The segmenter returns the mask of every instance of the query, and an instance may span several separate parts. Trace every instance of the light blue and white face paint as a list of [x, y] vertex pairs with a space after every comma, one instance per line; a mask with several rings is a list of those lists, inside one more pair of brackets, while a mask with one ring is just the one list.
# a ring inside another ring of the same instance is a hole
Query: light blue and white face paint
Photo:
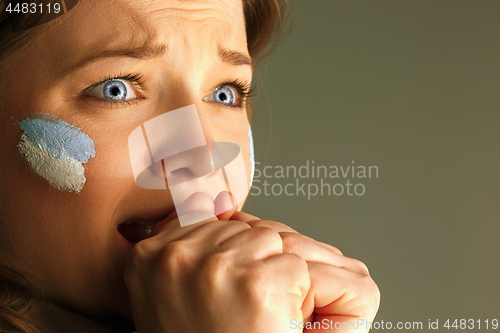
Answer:
[[86, 181], [84, 168], [83, 164], [88, 162], [89, 158], [95, 157], [94, 143], [92, 139], [78, 128], [53, 116], [43, 114], [37, 118], [29, 118], [20, 122], [20, 127], [23, 132], [20, 143], [18, 145], [19, 149], [34, 171], [40, 176], [46, 180], [53, 186], [62, 191], [79, 192], [81, 191]]

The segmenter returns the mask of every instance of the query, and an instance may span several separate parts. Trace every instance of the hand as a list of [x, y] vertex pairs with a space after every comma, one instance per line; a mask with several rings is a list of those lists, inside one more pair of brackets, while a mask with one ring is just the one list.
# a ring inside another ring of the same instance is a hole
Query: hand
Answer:
[[306, 236], [300, 234], [291, 228], [278, 222], [261, 220], [252, 215], [241, 212], [235, 212], [231, 218], [246, 222], [253, 227], [267, 227], [279, 232], [283, 242], [283, 252], [296, 254], [307, 260], [311, 282], [311, 287], [303, 303], [303, 311], [304, 323], [318, 323], [315, 329], [304, 329], [304, 332], [368, 332], [370, 327], [366, 324], [372, 322], [378, 310], [380, 299], [378, 287], [372, 279], [366, 266], [358, 260], [346, 257], [336, 248], [330, 245], [316, 241]]
[[[131, 300], [134, 320], [139, 333], [175, 332], [179, 333], [244, 332], [299, 332], [290, 328], [291, 319], [302, 321], [302, 305], [309, 291], [310, 283], [307, 263], [297, 255], [283, 252], [281, 235], [271, 228], [253, 227], [242, 221], [212, 221], [181, 227], [178, 221], [171, 217], [156, 225], [152, 237], [136, 244], [129, 255], [124, 276]], [[201, 200], [197, 198], [197, 209], [202, 209]]]

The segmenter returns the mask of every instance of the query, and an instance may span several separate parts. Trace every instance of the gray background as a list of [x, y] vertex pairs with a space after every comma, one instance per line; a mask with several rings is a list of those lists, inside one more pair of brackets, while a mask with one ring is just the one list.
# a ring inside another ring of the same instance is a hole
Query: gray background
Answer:
[[[326, 166], [373, 165], [379, 167], [379, 178], [349, 180], [353, 183], [363, 183], [367, 190], [363, 196], [316, 196], [309, 200], [303, 196], [250, 196], [244, 209], [258, 216], [286, 223], [309, 236], [336, 246], [346, 255], [365, 261], [381, 291], [381, 305], [376, 321], [423, 321], [425, 332], [428, 320], [465, 319], [500, 319], [500, 204], [500, 93], [500, 1], [457, 0], [367, 1], [304, 0], [293, 2], [295, 29], [270, 60], [261, 64], [254, 78], [259, 87], [259, 94], [255, 101], [253, 125], [257, 161], [263, 166], [302, 166], [308, 160]], [[286, 185], [296, 179], [268, 179], [268, 183]], [[345, 183], [347, 179], [324, 179], [331, 184]], [[307, 183], [320, 183], [317, 179], [299, 179]]]

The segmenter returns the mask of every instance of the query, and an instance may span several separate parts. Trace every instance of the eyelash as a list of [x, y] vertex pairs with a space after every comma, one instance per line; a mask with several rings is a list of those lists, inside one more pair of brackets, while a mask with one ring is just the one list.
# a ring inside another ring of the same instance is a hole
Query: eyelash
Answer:
[[236, 105], [226, 105], [229, 107], [238, 108], [242, 109], [246, 107], [249, 100], [254, 94], [256, 87], [251, 87], [249, 82], [244, 80], [238, 79], [239, 80], [227, 81], [218, 86], [213, 92], [222, 87], [226, 86], [230, 86], [236, 89], [240, 97], [240, 102]]
[[[114, 80], [122, 80], [131, 82], [138, 90], [147, 91], [142, 85], [146, 82], [143, 79], [143, 75], [138, 73], [136, 74], [129, 73], [125, 75], [111, 76], [107, 78], [96, 81], [90, 86], [83, 90], [79, 95], [85, 98], [89, 98], [96, 102], [104, 104], [109, 104], [110, 107], [122, 106], [123, 104], [131, 105], [134, 100], [119, 100], [103, 99], [99, 97], [86, 94], [98, 86]], [[141, 99], [140, 97], [135, 100]]]
[[[79, 95], [85, 98], [90, 98], [94, 101], [101, 103], [108, 104], [112, 107], [120, 106], [124, 104], [131, 105], [135, 100], [116, 100], [106, 99], [86, 94], [98, 86], [114, 80], [122, 80], [132, 82], [135, 87], [140, 90], [145, 91], [147, 90], [142, 86], [145, 82], [142, 74], [137, 73], [137, 74], [128, 73], [127, 75], [110, 76], [102, 80], [96, 81], [90, 86], [85, 89]], [[249, 100], [254, 94], [256, 87], [251, 88], [250, 82], [238, 79], [237, 80], [227, 81], [218, 86], [212, 93], [224, 86], [229, 86], [235, 88], [239, 95], [239, 103], [236, 105], [224, 105], [228, 107], [243, 109], [247, 106]], [[139, 97], [136, 100], [143, 98]]]

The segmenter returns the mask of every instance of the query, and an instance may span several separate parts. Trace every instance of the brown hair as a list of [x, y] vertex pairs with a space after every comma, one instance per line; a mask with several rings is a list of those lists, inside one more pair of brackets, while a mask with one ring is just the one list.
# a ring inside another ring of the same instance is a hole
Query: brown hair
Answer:
[[33, 325], [30, 319], [33, 314], [38, 310], [39, 300], [31, 284], [25, 276], [5, 267], [0, 266], [0, 332], [7, 331], [19, 331], [27, 333], [40, 333]]
[[[255, 61], [260, 61], [267, 57], [277, 46], [281, 37], [288, 27], [290, 10], [288, 0], [243, 0], [248, 48], [250, 55]], [[0, 267], [0, 331], [19, 331], [27, 333], [41, 333], [30, 320], [31, 315], [37, 311], [38, 298], [32, 286], [26, 277], [5, 267]], [[35, 26], [37, 22], [47, 21], [47, 18], [29, 16], [32, 14], [12, 15], [5, 11], [9, 3], [18, 3], [13, 0], [0, 0], [0, 63], [12, 52], [33, 40], [40, 30]], [[32, 0], [32, 2], [41, 4], [60, 2], [60, 0]], [[11, 28], [15, 25], [16, 29]]]

